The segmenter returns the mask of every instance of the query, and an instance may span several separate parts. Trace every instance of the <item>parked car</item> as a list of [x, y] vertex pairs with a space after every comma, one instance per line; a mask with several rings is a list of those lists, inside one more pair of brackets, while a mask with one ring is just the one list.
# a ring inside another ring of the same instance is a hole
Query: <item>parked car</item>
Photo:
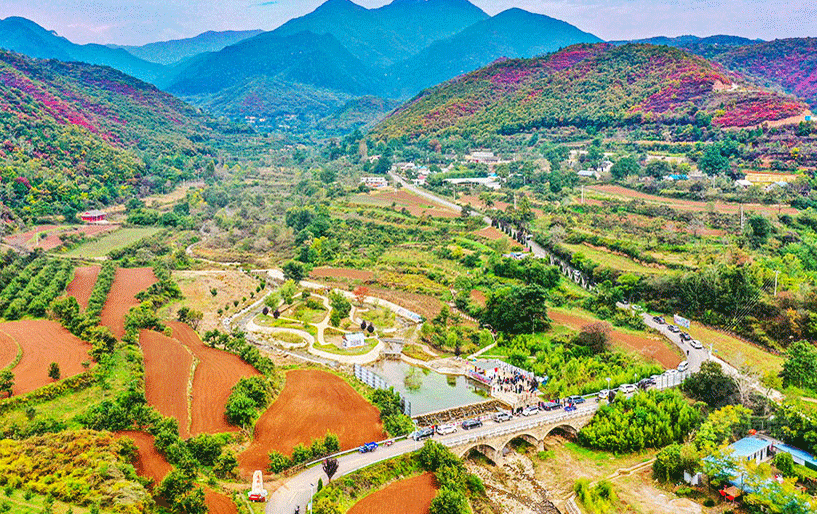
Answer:
[[622, 384], [619, 388], [619, 392], [623, 393], [624, 394], [630, 394], [636, 392], [637, 389], [635, 385], [631, 384]]
[[689, 362], [687, 361], [683, 361], [678, 365], [677, 369], [679, 372], [683, 372], [687, 370], [689, 367]]
[[568, 401], [576, 405], [581, 404], [586, 402], [585, 398], [581, 396], [570, 396], [569, 398], [568, 396]]
[[456, 432], [456, 427], [452, 425], [439, 425], [437, 428], [437, 434], [442, 435], [446, 435], [451, 434]]
[[431, 427], [426, 427], [418, 430], [414, 432], [411, 436], [413, 440], [418, 441], [431, 437], [434, 433], [434, 429]]
[[362, 453], [366, 453], [375, 451], [378, 447], [378, 444], [375, 442], [369, 442], [359, 447], [359, 452]]
[[565, 412], [569, 412], [576, 411], [577, 409], [576, 405], [571, 403], [567, 403], [569, 404], [565, 405], [564, 410]]
[[656, 380], [653, 378], [644, 378], [637, 383], [637, 385], [640, 389], [645, 390], [649, 388], [651, 386], [656, 385]]
[[464, 430], [468, 430], [474, 428], [480, 427], [483, 425], [482, 420], [474, 418], [476, 419], [469, 419], [462, 422], [462, 427]]
[[523, 408], [522, 415], [525, 416], [529, 416], [537, 414], [539, 411], [538, 407], [534, 406], [529, 406], [524, 409]]
[[499, 411], [494, 415], [493, 420], [498, 423], [511, 420], [513, 416], [509, 413], [505, 411]]
[[606, 400], [609, 398], [610, 391], [606, 389], [599, 391], [598, 395], [597, 396], [597, 401]]
[[664, 374], [668, 376], [678, 375], [678, 370], [676, 369], [668, 369]]
[[668, 325], [667, 328], [670, 332], [675, 333], [679, 333], [680, 331], [680, 330], [677, 326], [673, 325]]
[[693, 339], [693, 340], [690, 341], [690, 346], [691, 344], [692, 348], [700, 350], [701, 349], [703, 349], [703, 347], [702, 343], [698, 340]]
[[666, 324], [666, 323], [663, 317], [659, 316], [653, 316], [652, 319], [654, 322], [661, 325]]
[[559, 408], [560, 404], [556, 402], [547, 402], [542, 405], [542, 410], [549, 411], [555, 410]]
[[679, 336], [682, 341], [691, 341], [692, 339], [691, 335], [685, 332], [680, 332]]

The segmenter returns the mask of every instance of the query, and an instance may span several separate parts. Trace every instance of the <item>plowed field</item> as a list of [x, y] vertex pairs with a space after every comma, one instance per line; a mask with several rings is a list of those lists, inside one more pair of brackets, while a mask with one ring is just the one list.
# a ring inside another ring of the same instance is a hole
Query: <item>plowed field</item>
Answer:
[[130, 308], [140, 304], [134, 296], [149, 287], [157, 281], [151, 268], [118, 268], [106, 302], [101, 313], [101, 323], [109, 328], [118, 339], [124, 337], [124, 318]]
[[274, 449], [289, 456], [298, 443], [309, 444], [312, 439], [322, 437], [329, 431], [337, 435], [342, 449], [350, 449], [368, 442], [381, 440], [385, 437], [377, 408], [370, 404], [342, 379], [328, 372], [316, 370], [294, 370], [287, 373], [285, 389], [256, 423], [252, 445], [238, 457], [240, 467], [245, 475], [249, 475], [255, 470], [266, 470], [268, 463], [268, 452]]
[[86, 309], [94, 286], [97, 280], [101, 267], [99, 266], [89, 266], [85, 267], [80, 267], [76, 268], [73, 280], [68, 286], [66, 292], [67, 296], [74, 296], [82, 309]]
[[192, 357], [189, 351], [176, 340], [165, 336], [154, 331], [142, 330], [140, 334], [140, 344], [144, 354], [146, 397], [149, 404], [155, 407], [162, 415], [174, 418], [178, 421], [180, 436], [186, 439], [189, 435], [188, 426], [188, 385], [192, 362]]
[[0, 331], [0, 370], [4, 369], [14, 362], [18, 353], [19, 349], [18, 345], [14, 339]]
[[[655, 340], [646, 337], [628, 333], [613, 329], [611, 337], [614, 346], [635, 351], [649, 359], [653, 359], [667, 369], [675, 368], [682, 360], [681, 356], [674, 351], [662, 340]], [[596, 321], [583, 317], [549, 309], [548, 316], [557, 323], [577, 330]]]
[[347, 514], [378, 514], [389, 513], [412, 514], [429, 514], [431, 503], [437, 492], [437, 483], [433, 473], [425, 473], [415, 477], [394, 482], [383, 489], [367, 496], [356, 504], [349, 510]]
[[231, 498], [223, 494], [205, 488], [205, 501], [209, 514], [237, 514], [238, 510], [236, 505]]
[[139, 431], [122, 431], [117, 433], [117, 437], [128, 437], [132, 439], [137, 447], [137, 457], [134, 463], [134, 467], [138, 475], [154, 479], [154, 484], [158, 485], [161, 481], [171, 470], [171, 466], [162, 454], [157, 451], [154, 445], [154, 439], [152, 435], [148, 433]]
[[[82, 362], [91, 360], [88, 354], [91, 346], [70, 333], [58, 323], [47, 320], [26, 320], [0, 324], [0, 332], [20, 345], [23, 351], [21, 360], [12, 370], [15, 377], [14, 381], [13, 396], [27, 393], [54, 382], [48, 375], [49, 363], [56, 362], [59, 366], [62, 378], [67, 378], [83, 372]], [[7, 341], [2, 347], [8, 347]], [[15, 347], [14, 356], [18, 353]], [[0, 350], [5, 354], [8, 350]]]
[[229, 424], [224, 415], [225, 407], [232, 388], [242, 377], [261, 375], [254, 368], [233, 354], [206, 346], [191, 327], [182, 322], [168, 322], [173, 330], [173, 337], [187, 347], [199, 361], [194, 374], [193, 386], [191, 435], [197, 435], [201, 433], [216, 433], [239, 430], [238, 428]]

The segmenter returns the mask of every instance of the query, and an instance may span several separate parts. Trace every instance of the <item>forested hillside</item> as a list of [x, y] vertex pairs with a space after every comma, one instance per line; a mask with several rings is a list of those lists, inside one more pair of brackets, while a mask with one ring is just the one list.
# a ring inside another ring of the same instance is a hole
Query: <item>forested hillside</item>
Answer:
[[489, 133], [509, 134], [540, 127], [571, 125], [581, 127], [621, 126], [659, 120], [663, 123], [694, 123], [698, 112], [702, 111], [714, 126], [743, 127], [794, 116], [804, 112], [807, 106], [799, 100], [760, 90], [750, 84], [739, 84], [732, 88], [733, 78], [707, 60], [678, 49], [662, 46], [631, 44], [618, 47], [608, 44], [591, 45], [576, 45], [542, 58], [509, 60], [500, 62], [424, 92], [386, 120], [376, 130], [376, 135], [383, 139], [459, 134], [464, 136]]
[[71, 218], [78, 211], [94, 206], [102, 206], [135, 194], [159, 190], [168, 182], [172, 183], [200, 174], [214, 154], [206, 143], [220, 132], [214, 121], [179, 100], [147, 84], [112, 69], [83, 64], [33, 60], [14, 53], [0, 51], [0, 133], [3, 138], [0, 149], [0, 199], [5, 219], [20, 217], [24, 219], [63, 214]]

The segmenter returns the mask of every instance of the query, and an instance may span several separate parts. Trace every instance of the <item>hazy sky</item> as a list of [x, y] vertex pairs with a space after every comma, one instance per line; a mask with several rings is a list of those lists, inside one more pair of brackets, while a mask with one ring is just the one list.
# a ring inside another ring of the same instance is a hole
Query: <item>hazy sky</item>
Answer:
[[[687, 34], [703, 35], [728, 34], [767, 39], [794, 37], [817, 36], [817, 2], [812, 0], [615, 0], [471, 0], [491, 15], [511, 7], [518, 7], [564, 20], [604, 39], [628, 39], [662, 35], [673, 36]], [[206, 30], [255, 29], [271, 30], [291, 18], [308, 13], [320, 4], [323, 0], [0, 0], [0, 17], [23, 16], [76, 42], [135, 44], [194, 36]], [[359, 4], [376, 8], [392, 0], [357, 0]]]

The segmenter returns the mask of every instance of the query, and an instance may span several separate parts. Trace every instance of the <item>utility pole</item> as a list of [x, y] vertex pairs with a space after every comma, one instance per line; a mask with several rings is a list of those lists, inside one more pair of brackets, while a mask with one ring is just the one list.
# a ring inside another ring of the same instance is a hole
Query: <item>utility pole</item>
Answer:
[[778, 278], [780, 271], [778, 270], [777, 269], [775, 273], [774, 290], [774, 297], [778, 296], [777, 295], [778, 282]]
[[581, 189], [581, 202], [583, 206], [585, 203], [584, 185], [585, 184], [582, 184]]
[[740, 208], [740, 224], [741, 234], [743, 233], [744, 229], [745, 220], [744, 213], [743, 205], [741, 203]]

